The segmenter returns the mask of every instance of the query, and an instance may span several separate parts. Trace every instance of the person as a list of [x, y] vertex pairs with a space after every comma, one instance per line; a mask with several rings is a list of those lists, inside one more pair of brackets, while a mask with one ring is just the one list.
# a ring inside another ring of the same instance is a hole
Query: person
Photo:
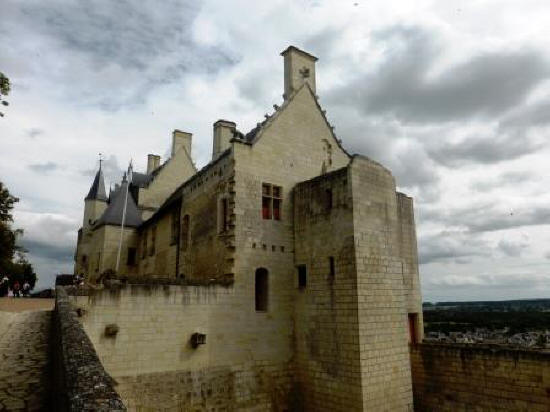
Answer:
[[20, 285], [18, 281], [16, 280], [13, 285], [12, 292], [14, 297], [20, 297]]
[[9, 287], [9, 277], [8, 279], [7, 275], [3, 275], [3, 276], [0, 282], [0, 297], [4, 297], [8, 295]]
[[30, 291], [30, 285], [28, 281], [25, 281], [23, 285], [23, 291], [22, 289], [23, 295], [23, 297], [29, 297]]

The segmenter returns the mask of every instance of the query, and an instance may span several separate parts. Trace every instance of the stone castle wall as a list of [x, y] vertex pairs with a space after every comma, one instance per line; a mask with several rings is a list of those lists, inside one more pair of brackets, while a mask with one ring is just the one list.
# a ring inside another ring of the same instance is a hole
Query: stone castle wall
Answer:
[[[242, 321], [240, 314], [255, 310], [232, 286], [196, 286], [152, 284], [148, 285], [128, 285], [93, 291], [87, 296], [72, 296], [73, 303], [84, 311], [80, 320], [92, 342], [105, 369], [120, 385], [116, 387], [129, 409], [166, 407], [175, 409], [192, 406], [207, 411], [210, 406], [244, 410], [283, 410], [290, 401], [291, 389], [290, 349], [274, 343], [264, 331]], [[206, 334], [206, 343], [193, 348], [190, 339], [195, 332]], [[115, 336], [108, 336], [105, 329], [109, 325], [115, 325], [119, 328]]]
[[411, 345], [411, 358], [415, 411], [446, 411], [469, 410], [498, 411], [548, 411], [550, 403], [550, 353], [460, 345], [438, 344]]

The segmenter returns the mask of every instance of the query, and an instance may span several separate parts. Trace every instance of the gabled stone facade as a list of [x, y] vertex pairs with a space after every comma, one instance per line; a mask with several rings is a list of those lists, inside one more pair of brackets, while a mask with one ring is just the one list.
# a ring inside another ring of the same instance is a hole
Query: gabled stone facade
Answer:
[[[202, 368], [237, 368], [246, 372], [251, 365], [270, 365], [285, 377], [280, 389], [289, 396], [297, 390], [300, 394], [300, 408], [310, 410], [412, 410], [412, 392], [408, 342], [422, 339], [422, 312], [418, 270], [416, 236], [412, 199], [396, 191], [394, 178], [387, 169], [366, 157], [348, 154], [334, 134], [316, 95], [315, 57], [292, 46], [283, 52], [285, 68], [284, 103], [248, 134], [239, 133], [235, 123], [225, 120], [215, 122], [212, 161], [196, 173], [190, 157], [190, 135], [179, 132], [186, 139], [166, 165], [146, 175], [147, 184], [129, 186], [130, 197], [139, 211], [141, 223], [125, 228], [118, 271], [115, 266], [121, 227], [115, 224], [94, 224], [94, 219], [101, 223], [100, 208], [85, 212], [91, 223], [83, 227], [77, 248], [75, 272], [84, 273], [90, 283], [98, 280], [105, 271], [151, 278], [171, 279], [192, 286], [220, 284], [230, 287], [211, 302], [201, 302], [209, 308], [193, 314], [193, 322], [216, 325], [216, 339], [210, 342], [209, 355], [187, 347], [177, 361], [166, 360], [165, 370], [198, 370]], [[113, 366], [114, 375], [125, 376], [133, 374], [123, 363], [121, 371]], [[168, 354], [176, 343], [169, 341], [158, 342]], [[146, 372], [162, 372], [161, 361]], [[87, 266], [82, 263], [84, 254], [89, 254]], [[135, 253], [135, 259], [128, 259], [128, 253]], [[128, 342], [140, 340], [128, 336]]]

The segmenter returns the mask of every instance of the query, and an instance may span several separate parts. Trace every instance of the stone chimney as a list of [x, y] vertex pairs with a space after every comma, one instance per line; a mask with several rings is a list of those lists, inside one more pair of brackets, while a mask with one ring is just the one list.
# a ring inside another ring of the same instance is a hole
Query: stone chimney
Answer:
[[233, 122], [225, 120], [218, 120], [213, 126], [214, 133], [213, 134], [213, 145], [212, 160], [217, 159], [224, 151], [230, 147], [230, 140], [234, 137], [233, 134], [236, 128], [236, 124]]
[[160, 155], [148, 154], [147, 169], [147, 174], [150, 174], [156, 169], [160, 166]]
[[187, 132], [181, 131], [177, 129], [173, 131], [171, 156], [173, 157], [183, 146], [185, 148], [189, 156], [191, 156], [192, 134]]
[[293, 92], [297, 90], [306, 82], [309, 84], [314, 93], [316, 93], [315, 66], [315, 62], [318, 60], [316, 57], [293, 46], [290, 46], [280, 54], [284, 57], [284, 93], [283, 97], [285, 100], [289, 98]]

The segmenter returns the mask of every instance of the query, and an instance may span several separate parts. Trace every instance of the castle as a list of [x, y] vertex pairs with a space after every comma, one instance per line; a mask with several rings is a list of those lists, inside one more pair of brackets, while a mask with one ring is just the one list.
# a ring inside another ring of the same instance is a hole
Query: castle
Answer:
[[[83, 222], [75, 254], [75, 273], [83, 274], [90, 285], [101, 281], [108, 273], [119, 278], [173, 281], [160, 292], [130, 290], [106, 299], [83, 323], [107, 371], [121, 384], [120, 391], [130, 406], [144, 407], [136, 376], [155, 376], [158, 383], [162, 372], [200, 374], [205, 389], [181, 395], [178, 402], [190, 402], [195, 395], [205, 401], [208, 388], [216, 394], [219, 380], [231, 381], [233, 410], [412, 410], [413, 402], [409, 344], [422, 340], [423, 330], [413, 199], [397, 191], [391, 172], [366, 156], [347, 154], [328, 121], [316, 95], [316, 57], [291, 45], [281, 53], [284, 59], [284, 102], [252, 130], [242, 134], [233, 121], [221, 120], [214, 122], [212, 160], [198, 171], [191, 158], [192, 133], [173, 131], [171, 157], [161, 165], [159, 156], [149, 155], [146, 173], [131, 172], [107, 196], [101, 166], [86, 197]], [[120, 328], [115, 342], [105, 340], [105, 323], [115, 322]], [[92, 303], [76, 298], [83, 307]]]

